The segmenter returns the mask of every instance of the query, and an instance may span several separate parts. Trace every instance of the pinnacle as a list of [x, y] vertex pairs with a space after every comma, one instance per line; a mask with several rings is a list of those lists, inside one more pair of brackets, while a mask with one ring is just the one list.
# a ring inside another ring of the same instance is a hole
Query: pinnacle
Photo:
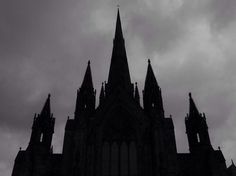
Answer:
[[136, 102], [140, 104], [140, 97], [138, 87], [137, 82], [135, 82], [135, 87], [134, 98]]
[[100, 98], [102, 96], [103, 98], [104, 94], [104, 86], [102, 82], [102, 84], [100, 94]]
[[145, 89], [147, 89], [149, 87], [155, 86], [154, 87], [159, 89], [159, 87], [155, 76], [152, 68], [150, 59], [148, 59], [148, 66], [147, 73], [145, 81]]
[[189, 116], [193, 115], [194, 117], [195, 115], [198, 116], [199, 114], [199, 112], [192, 97], [191, 93], [189, 93]]
[[46, 117], [50, 117], [51, 113], [50, 103], [50, 99], [51, 95], [49, 93], [48, 96], [43, 108], [40, 114], [41, 116]]
[[81, 86], [82, 89], [92, 89], [93, 90], [92, 76], [90, 64], [90, 60], [89, 59], [88, 63], [84, 78]]

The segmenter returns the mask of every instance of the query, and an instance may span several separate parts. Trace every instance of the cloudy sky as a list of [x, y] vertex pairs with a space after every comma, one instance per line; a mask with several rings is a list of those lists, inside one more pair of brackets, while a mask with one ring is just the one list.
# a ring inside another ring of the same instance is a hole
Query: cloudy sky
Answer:
[[[117, 9], [117, 1], [113, 0], [20, 0], [0, 0], [0, 121], [0, 175], [6, 176], [11, 174], [15, 157], [20, 147], [26, 148], [29, 140], [34, 113], [40, 112], [48, 93], [51, 93], [52, 110], [56, 119], [56, 124], [53, 142], [55, 152], [61, 152], [65, 123], [68, 115], [72, 117], [75, 105], [76, 91], [82, 81], [88, 60], [91, 60], [93, 79], [95, 88], [100, 91], [101, 82], [107, 80], [111, 55]], [[211, 140], [214, 148], [221, 147], [228, 164], [231, 158], [236, 160], [236, 75], [236, 0], [120, 0], [119, 2], [130, 70], [133, 82], [138, 81], [139, 90], [142, 90], [147, 67], [147, 58], [150, 58], [159, 84], [162, 89], [166, 116], [172, 114], [175, 125], [178, 152], [188, 152], [188, 147], [185, 133], [184, 118], [188, 110], [188, 92], [191, 91], [199, 110], [206, 113]]]

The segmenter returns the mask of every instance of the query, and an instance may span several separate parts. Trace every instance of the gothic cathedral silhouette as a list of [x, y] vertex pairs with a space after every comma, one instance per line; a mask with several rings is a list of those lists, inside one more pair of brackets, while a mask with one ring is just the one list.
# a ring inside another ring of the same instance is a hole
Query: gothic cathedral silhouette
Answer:
[[50, 107], [50, 94], [48, 97], [40, 114], [34, 116], [30, 141], [26, 150], [20, 150], [16, 157], [14, 166], [12, 176], [236, 176], [236, 168], [234, 164], [227, 168], [224, 157], [220, 149], [214, 150], [211, 144], [205, 114], [200, 114], [190, 93], [189, 94], [189, 112], [185, 120], [186, 130], [189, 146], [190, 153], [177, 153], [174, 129], [174, 125], [171, 117], [165, 118], [161, 89], [158, 84], [153, 71], [150, 60], [148, 62], [147, 71], [143, 93], [143, 106], [140, 105], [140, 97], [137, 84], [131, 83], [125, 45], [119, 11], [118, 9], [115, 33], [109, 73], [108, 82], [102, 85], [100, 94], [98, 107], [95, 106], [96, 98], [95, 90], [93, 86], [90, 62], [88, 64], [86, 72], [81, 86], [77, 92], [76, 107], [73, 119], [68, 119], [66, 123], [62, 154], [54, 154], [51, 144], [54, 131], [55, 118], [52, 115]]

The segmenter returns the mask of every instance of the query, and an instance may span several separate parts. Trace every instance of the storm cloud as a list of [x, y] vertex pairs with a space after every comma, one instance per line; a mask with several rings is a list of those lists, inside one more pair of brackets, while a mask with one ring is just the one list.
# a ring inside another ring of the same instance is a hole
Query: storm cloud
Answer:
[[[94, 85], [99, 94], [101, 82], [107, 80], [113, 41], [117, 8], [117, 2], [109, 0], [66, 0], [20, 0], [1, 0], [0, 7], [0, 124], [0, 175], [11, 175], [15, 157], [20, 147], [26, 148], [29, 140], [34, 113], [40, 112], [48, 93], [52, 95], [52, 110], [56, 119], [55, 132], [53, 142], [55, 152], [61, 152], [65, 123], [68, 116], [73, 117], [77, 90], [81, 83], [85, 72], [87, 61], [91, 59], [91, 63]], [[188, 92], [192, 92], [193, 96], [200, 111], [206, 113], [210, 136], [214, 148], [221, 147], [228, 164], [231, 158], [236, 159], [236, 76], [236, 0], [120, 0], [119, 2], [124, 35], [132, 81], [138, 82], [140, 93], [143, 87], [147, 66], [147, 59], [150, 59], [159, 84], [162, 90], [166, 116], [172, 115], [175, 125], [177, 147], [179, 152], [188, 152], [188, 146], [184, 123], [184, 119], [188, 110]]]

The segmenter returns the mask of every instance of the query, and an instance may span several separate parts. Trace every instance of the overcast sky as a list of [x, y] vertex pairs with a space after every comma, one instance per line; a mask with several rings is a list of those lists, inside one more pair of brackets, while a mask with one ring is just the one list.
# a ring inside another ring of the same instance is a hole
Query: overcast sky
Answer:
[[[52, 110], [56, 119], [56, 123], [53, 143], [55, 152], [61, 152], [65, 123], [68, 115], [73, 117], [76, 95], [76, 90], [81, 84], [88, 60], [90, 59], [95, 89], [100, 92], [101, 82], [107, 80], [111, 55], [117, 9], [117, 1], [113, 0], [16, 0], [0, 0], [0, 121], [0, 176], [11, 176], [14, 160], [20, 147], [26, 149], [29, 140], [34, 112], [39, 114], [49, 92], [51, 95]], [[191, 91], [199, 110], [206, 113], [210, 136], [214, 148], [221, 147], [228, 164], [231, 158], [236, 160], [236, 68], [236, 0], [119, 0], [120, 10], [132, 82], [138, 82], [140, 93], [143, 87], [147, 66], [147, 58], [150, 58], [159, 84], [162, 89], [166, 116], [173, 115], [178, 152], [188, 152], [188, 145], [185, 132], [184, 119], [188, 110], [188, 92]]]

